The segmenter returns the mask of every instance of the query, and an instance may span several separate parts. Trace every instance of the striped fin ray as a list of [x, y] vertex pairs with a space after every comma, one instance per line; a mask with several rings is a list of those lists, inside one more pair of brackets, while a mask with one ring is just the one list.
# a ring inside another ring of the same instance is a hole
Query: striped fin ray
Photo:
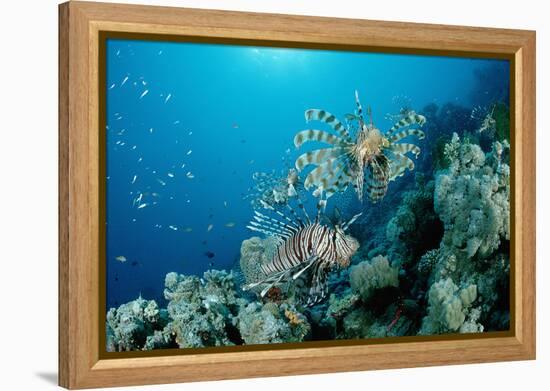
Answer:
[[309, 173], [304, 184], [305, 188], [308, 189], [312, 186], [319, 188], [324, 192], [330, 189], [330, 197], [336, 188], [333, 186], [338, 183], [337, 189], [344, 189], [349, 182], [340, 182], [350, 177], [348, 170], [348, 157], [346, 153], [336, 158], [330, 159], [318, 166]]
[[324, 110], [314, 109], [310, 109], [305, 111], [305, 117], [306, 121], [317, 120], [321, 121], [326, 123], [334, 129], [344, 140], [349, 141], [351, 140], [349, 133], [343, 124], [331, 113]]
[[321, 262], [318, 262], [314, 265], [312, 275], [311, 286], [309, 290], [309, 296], [306, 305], [311, 306], [323, 300], [326, 295], [326, 284], [327, 274], [326, 265]]
[[259, 228], [268, 229], [272, 231], [279, 236], [288, 237], [295, 233], [296, 229], [274, 219], [268, 218], [264, 216], [261, 217], [257, 215], [255, 215], [249, 224]]
[[[297, 191], [295, 194], [298, 206], [302, 212], [306, 219], [307, 224], [311, 224], [311, 221], [306, 209], [305, 208], [302, 200]], [[293, 211], [292, 207], [287, 203], [287, 207], [289, 208]]]
[[373, 160], [368, 166], [366, 184], [367, 182], [367, 192], [371, 201], [376, 202], [382, 199], [385, 195], [387, 191], [389, 182], [391, 167], [386, 157]]
[[390, 176], [389, 181], [395, 180], [398, 177], [402, 176], [407, 169], [413, 171], [415, 166], [414, 163], [411, 159], [404, 155], [399, 153], [394, 152], [390, 162], [391, 168]]
[[333, 145], [338, 145], [347, 142], [347, 141], [338, 136], [324, 131], [312, 129], [307, 129], [309, 130], [304, 130], [297, 133], [294, 138], [294, 144], [297, 149], [304, 143], [308, 141], [315, 141]]
[[329, 179], [335, 174], [334, 172], [336, 164], [339, 158], [331, 158], [318, 166], [308, 174], [304, 183], [304, 188], [308, 189], [312, 186], [320, 187], [323, 179], [326, 181], [328, 176]]
[[274, 237], [278, 239], [278, 244], [279, 244], [283, 243], [285, 239], [287, 238], [282, 236], [282, 235], [275, 231], [270, 227], [265, 227], [258, 224], [254, 222], [249, 222], [251, 223], [245, 227], [249, 229], [249, 230], [262, 233], [263, 234], [270, 237]]
[[426, 118], [424, 116], [417, 114], [413, 112], [409, 115], [403, 118], [395, 124], [394, 125], [386, 134], [387, 135], [388, 135], [401, 128], [415, 124], [417, 124], [421, 126], [426, 122]]
[[420, 148], [414, 144], [408, 143], [399, 143], [395, 144], [391, 144], [389, 148], [394, 152], [398, 153], [403, 154], [410, 152], [411, 152], [415, 155], [416, 159], [420, 153]]
[[[407, 129], [394, 134], [390, 137], [390, 141], [392, 142], [396, 142], [408, 136], [413, 135], [417, 136], [420, 140], [424, 138], [425, 137], [425, 133], [419, 129]], [[391, 132], [391, 129], [387, 134], [388, 136]]]
[[264, 208], [272, 211], [280, 216], [289, 223], [288, 225], [294, 228], [294, 229], [298, 229], [302, 227], [303, 223], [301, 219], [297, 218], [299, 224], [297, 224], [291, 219], [287, 216], [264, 201], [260, 200], [260, 202]]
[[296, 161], [295, 166], [298, 171], [302, 170], [309, 165], [313, 164], [318, 165], [328, 160], [328, 159], [335, 158], [347, 151], [343, 148], [339, 147], [334, 148], [330, 146], [329, 148], [325, 148], [307, 152], [299, 156]]
[[335, 180], [328, 185], [325, 190], [326, 198], [329, 198], [337, 192], [342, 192], [346, 190], [349, 185], [352, 181], [352, 177], [346, 164], [344, 163], [340, 172], [335, 178]]

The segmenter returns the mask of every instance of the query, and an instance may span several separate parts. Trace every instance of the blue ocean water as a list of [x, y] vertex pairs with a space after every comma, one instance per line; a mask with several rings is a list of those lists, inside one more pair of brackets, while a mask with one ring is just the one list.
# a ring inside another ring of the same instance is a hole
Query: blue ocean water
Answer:
[[505, 87], [495, 89], [490, 79], [486, 89], [479, 87], [481, 69], [508, 70], [507, 61], [496, 60], [261, 47], [110, 39], [107, 43], [107, 195], [106, 199], [107, 215], [107, 308], [135, 299], [138, 295], [164, 303], [162, 296], [164, 277], [169, 272], [201, 275], [207, 269], [230, 269], [238, 263], [241, 242], [254, 235], [244, 227], [252, 217], [253, 209], [247, 196], [255, 184], [253, 173], [279, 171], [289, 168], [300, 153], [293, 147], [293, 138], [297, 131], [313, 127], [305, 123], [304, 110], [311, 108], [326, 109], [341, 119], [355, 109], [354, 91], [358, 90], [362, 103], [371, 106], [373, 121], [383, 131], [394, 125], [385, 115], [398, 113], [405, 100], [418, 112], [431, 103], [442, 105], [448, 102], [468, 107], [502, 98], [493, 96], [496, 91], [506, 90], [507, 76], [497, 78]]

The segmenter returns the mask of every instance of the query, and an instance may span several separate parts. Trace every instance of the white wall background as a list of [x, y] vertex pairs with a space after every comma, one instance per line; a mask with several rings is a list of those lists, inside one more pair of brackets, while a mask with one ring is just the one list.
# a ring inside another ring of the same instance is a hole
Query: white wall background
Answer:
[[[0, 300], [2, 307], [0, 314], [0, 390], [24, 390], [52, 389], [56, 387], [57, 363], [57, 0], [2, 1], [0, 28], [0, 99], [0, 212]], [[133, 0], [134, 3], [296, 14], [528, 29], [537, 29], [537, 76], [538, 126], [537, 159], [538, 205], [537, 222], [538, 240], [537, 301], [538, 357], [536, 361], [366, 372], [146, 387], [157, 390], [252, 390], [299, 389], [320, 390], [329, 389], [394, 390], [438, 390], [490, 389], [494, 390], [547, 389], [550, 369], [550, 349], [547, 330], [550, 311], [548, 304], [550, 277], [547, 263], [550, 256], [549, 229], [543, 222], [550, 219], [548, 171], [550, 167], [550, 154], [546, 149], [550, 142], [548, 130], [548, 69], [549, 21], [544, 10], [546, 2], [533, 0], [511, 1], [500, 0], [418, 1], [288, 0], [153, 0], [145, 1]]]

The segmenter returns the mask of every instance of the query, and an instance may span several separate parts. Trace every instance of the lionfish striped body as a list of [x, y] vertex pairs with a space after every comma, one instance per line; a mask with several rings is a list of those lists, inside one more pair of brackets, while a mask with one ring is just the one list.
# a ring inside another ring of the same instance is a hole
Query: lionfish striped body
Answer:
[[316, 187], [314, 195], [330, 197], [336, 192], [346, 190], [349, 185], [353, 186], [360, 200], [363, 198], [363, 183], [367, 182], [367, 192], [371, 201], [376, 202], [385, 196], [389, 182], [404, 174], [406, 169], [414, 170], [414, 163], [406, 154], [410, 152], [417, 156], [421, 151], [415, 144], [399, 142], [412, 134], [421, 139], [425, 136], [421, 130], [409, 127], [413, 125], [422, 126], [425, 122], [425, 117], [411, 110], [384, 134], [371, 123], [365, 123], [362, 113], [362, 109], [356, 90], [357, 113], [345, 115], [349, 121], [358, 120], [359, 130], [355, 141], [351, 136], [348, 129], [332, 114], [324, 110], [310, 109], [305, 112], [306, 121], [315, 120], [327, 123], [337, 134], [312, 129], [305, 130], [295, 134], [294, 143], [297, 148], [309, 141], [321, 142], [330, 146], [305, 153], [298, 157], [295, 164], [298, 172], [310, 165], [316, 166], [307, 176], [304, 185], [306, 189]]
[[271, 288], [281, 283], [304, 278], [308, 288], [306, 305], [312, 305], [323, 299], [326, 293], [326, 278], [329, 271], [337, 267], [348, 267], [352, 257], [359, 247], [358, 241], [345, 233], [349, 226], [356, 220], [359, 215], [354, 216], [348, 223], [331, 227], [319, 223], [320, 209], [315, 221], [311, 222], [304, 208], [305, 221], [299, 218], [296, 213], [292, 210], [293, 219], [276, 210], [268, 205], [263, 205], [281, 217], [277, 219], [255, 211], [254, 220], [250, 222], [249, 229], [276, 237], [279, 242], [274, 255], [271, 261], [261, 266], [265, 279], [246, 285], [245, 290], [258, 286], [265, 286], [261, 292], [261, 297], [265, 295]]

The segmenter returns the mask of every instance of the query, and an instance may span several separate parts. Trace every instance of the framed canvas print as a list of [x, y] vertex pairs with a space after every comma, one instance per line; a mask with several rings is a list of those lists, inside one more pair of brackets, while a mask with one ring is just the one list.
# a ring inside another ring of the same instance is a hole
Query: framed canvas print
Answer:
[[60, 5], [60, 385], [69, 388], [80, 388], [528, 359], [535, 355], [535, 33], [524, 31], [78, 2]]

